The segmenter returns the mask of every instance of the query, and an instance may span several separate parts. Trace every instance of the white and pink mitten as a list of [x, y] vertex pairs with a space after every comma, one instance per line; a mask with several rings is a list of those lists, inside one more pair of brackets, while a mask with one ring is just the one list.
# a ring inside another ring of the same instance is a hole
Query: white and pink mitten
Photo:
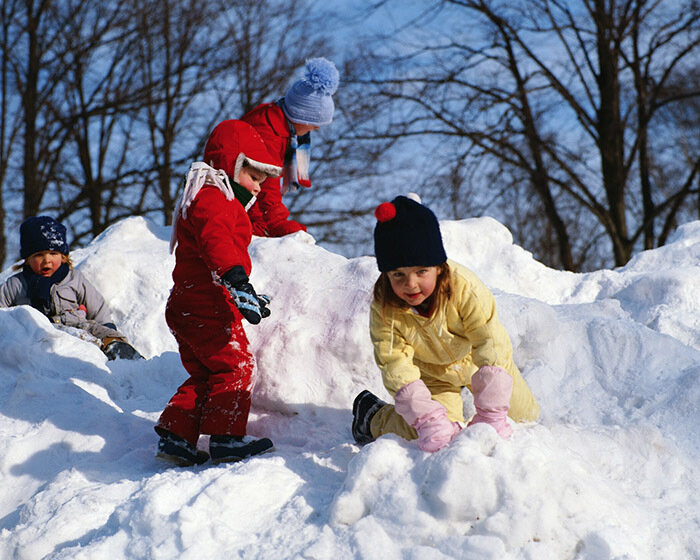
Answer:
[[460, 430], [459, 423], [448, 421], [446, 410], [444, 406], [431, 398], [431, 394], [423, 381], [419, 379], [404, 386], [395, 395], [395, 409], [418, 433], [418, 445], [421, 450], [429, 452], [435, 452], [447, 445]]
[[511, 376], [502, 368], [495, 366], [482, 366], [472, 377], [471, 383], [475, 406], [477, 413], [469, 423], [469, 426], [478, 423], [485, 423], [491, 425], [503, 439], [509, 439], [513, 432], [506, 419], [512, 392], [513, 381]]

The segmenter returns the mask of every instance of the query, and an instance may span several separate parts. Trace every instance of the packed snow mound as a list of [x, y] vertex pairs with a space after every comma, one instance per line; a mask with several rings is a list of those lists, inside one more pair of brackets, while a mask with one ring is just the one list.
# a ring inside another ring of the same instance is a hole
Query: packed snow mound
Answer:
[[667, 246], [640, 254], [623, 268], [576, 274], [549, 269], [516, 245], [505, 226], [486, 218], [441, 223], [448, 256], [474, 270], [495, 293], [500, 316], [513, 341], [516, 362], [541, 405], [542, 417], [536, 424], [516, 425], [512, 440], [502, 441], [489, 426], [477, 425], [461, 432], [448, 448], [429, 456], [412, 443], [390, 435], [360, 449], [350, 436], [351, 404], [355, 394], [366, 387], [388, 400], [375, 364], [368, 332], [368, 309], [377, 272], [374, 257], [347, 259], [322, 248], [304, 231], [279, 239], [254, 239], [250, 248], [255, 289], [272, 297], [272, 315], [257, 326], [245, 325], [258, 368], [249, 432], [273, 439], [276, 452], [237, 464], [168, 469], [154, 458], [156, 435], [152, 428], [167, 401], [186, 376], [164, 317], [174, 259], [168, 250], [170, 228], [153, 225], [140, 217], [119, 222], [72, 256], [76, 265], [109, 301], [116, 323], [147, 360], [108, 362], [97, 346], [51, 326], [39, 312], [27, 307], [0, 310], [0, 441], [0, 558], [245, 558], [377, 558], [480, 558], [694, 558], [700, 547], [698, 494], [700, 437], [696, 428], [700, 398], [700, 301], [700, 221], [682, 226]]
[[479, 275], [492, 290], [498, 290], [540, 300], [551, 305], [598, 302], [615, 299], [630, 318], [654, 330], [670, 335], [700, 350], [700, 292], [697, 288], [700, 271], [700, 220], [681, 226], [664, 247], [639, 253], [625, 267], [579, 274], [551, 269], [533, 259], [533, 255], [513, 243], [512, 236], [506, 227], [489, 217], [450, 222], [443, 222], [441, 226], [448, 256], [467, 265]]

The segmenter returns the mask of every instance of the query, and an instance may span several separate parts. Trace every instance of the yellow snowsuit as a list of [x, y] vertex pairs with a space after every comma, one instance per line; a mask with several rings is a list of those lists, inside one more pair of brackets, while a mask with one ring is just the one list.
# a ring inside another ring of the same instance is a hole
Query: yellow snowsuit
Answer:
[[[513, 377], [513, 388], [508, 415], [515, 421], [535, 421], [539, 415], [539, 406], [512, 358], [512, 345], [508, 334], [498, 320], [494, 296], [485, 285], [468, 268], [449, 260], [453, 296], [427, 319], [412, 309], [400, 309], [389, 305], [384, 309], [374, 300], [370, 306], [370, 334], [374, 347], [375, 360], [381, 371], [385, 387], [392, 396], [406, 384], [422, 379], [430, 391], [432, 398], [446, 406], [448, 420], [464, 422], [460, 389], [465, 386], [471, 391], [471, 376], [483, 365], [493, 365], [503, 367]], [[386, 405], [376, 413], [370, 427], [373, 438], [388, 433], [395, 433], [407, 439], [417, 439], [417, 433], [394, 409], [393, 405]]]

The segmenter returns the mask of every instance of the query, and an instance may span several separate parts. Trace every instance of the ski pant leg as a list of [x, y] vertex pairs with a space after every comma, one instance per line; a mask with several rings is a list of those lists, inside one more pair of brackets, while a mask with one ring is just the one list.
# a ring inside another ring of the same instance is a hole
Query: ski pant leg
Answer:
[[248, 350], [248, 341], [241, 323], [237, 322], [231, 326], [232, 334], [231, 342], [215, 352], [199, 358], [210, 371], [208, 386], [209, 392], [203, 407], [200, 428], [201, 433], [213, 435], [228, 435], [241, 436], [245, 435], [251, 403], [251, 394], [253, 383], [254, 359]]
[[513, 387], [508, 414], [509, 417], [516, 422], [530, 422], [538, 419], [540, 412], [540, 408], [534, 396], [522, 375], [517, 369], [513, 375]]
[[397, 412], [392, 404], [387, 404], [377, 411], [370, 422], [370, 434], [376, 439], [383, 435], [391, 433], [398, 435], [405, 439], [410, 440], [417, 439], [418, 435], [415, 429], [407, 423], [401, 415]]
[[172, 432], [196, 446], [200, 431], [200, 426], [203, 406], [207, 398], [208, 392], [209, 371], [197, 359], [189, 346], [177, 337], [182, 362], [190, 377], [180, 386], [175, 394], [169, 401], [161, 415], [155, 429], [160, 434], [162, 429]]
[[[165, 313], [167, 322], [178, 342], [182, 363], [191, 378], [183, 384], [161, 415], [158, 426], [173, 432], [196, 444], [199, 434], [226, 435], [245, 435], [251, 400], [254, 365], [254, 360], [248, 349], [248, 340], [242, 325], [240, 315], [234, 309], [222, 306], [192, 305], [184, 312], [172, 296]], [[189, 310], [194, 307], [203, 314], [196, 314]]]

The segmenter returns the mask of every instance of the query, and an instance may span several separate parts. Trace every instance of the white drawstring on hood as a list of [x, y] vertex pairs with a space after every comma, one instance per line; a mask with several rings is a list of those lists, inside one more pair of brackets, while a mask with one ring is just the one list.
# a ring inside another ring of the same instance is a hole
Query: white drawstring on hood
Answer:
[[227, 174], [222, 170], [215, 169], [204, 162], [193, 162], [185, 178], [183, 193], [178, 201], [173, 217], [173, 224], [170, 243], [170, 253], [172, 254], [177, 243], [177, 233], [176, 228], [178, 219], [181, 214], [185, 220], [187, 217], [187, 210], [203, 186], [207, 184], [218, 187], [227, 200], [233, 200], [235, 196]]

